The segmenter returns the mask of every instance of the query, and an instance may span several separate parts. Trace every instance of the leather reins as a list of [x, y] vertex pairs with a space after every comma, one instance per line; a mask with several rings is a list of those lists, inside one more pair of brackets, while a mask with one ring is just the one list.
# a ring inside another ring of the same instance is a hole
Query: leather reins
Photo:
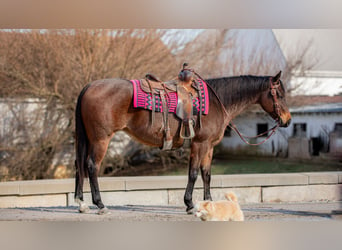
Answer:
[[[241, 133], [237, 128], [233, 122], [229, 122], [231, 123], [227, 125], [234, 130], [245, 143], [249, 145], [256, 146], [260, 145], [266, 142], [276, 131], [279, 128], [280, 124], [280, 106], [278, 102], [277, 94], [277, 90], [280, 85], [279, 79], [276, 83], [272, 82], [272, 78], [270, 76], [270, 90], [272, 97], [273, 101], [274, 111], [277, 116], [278, 117], [274, 120], [278, 123], [275, 126], [268, 130], [253, 137], [247, 136]], [[271, 132], [264, 140], [258, 143], [251, 143], [245, 138], [251, 139], [258, 138], [270, 132]]]

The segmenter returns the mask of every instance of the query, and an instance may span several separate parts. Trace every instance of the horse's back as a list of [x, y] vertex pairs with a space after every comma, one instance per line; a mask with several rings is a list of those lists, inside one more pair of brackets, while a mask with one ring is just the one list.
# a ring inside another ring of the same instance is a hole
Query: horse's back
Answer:
[[89, 87], [85, 95], [85, 96], [89, 96], [86, 98], [109, 98], [113, 96], [115, 96], [119, 94], [121, 95], [125, 93], [126, 94], [132, 94], [133, 89], [132, 85], [129, 80], [123, 79], [100, 79], [102, 80], [98, 80], [91, 82]]

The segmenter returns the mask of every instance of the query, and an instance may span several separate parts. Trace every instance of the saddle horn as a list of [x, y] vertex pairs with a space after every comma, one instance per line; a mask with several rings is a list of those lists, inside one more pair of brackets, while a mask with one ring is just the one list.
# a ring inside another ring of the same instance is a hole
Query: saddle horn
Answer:
[[188, 63], [184, 62], [186, 63], [183, 63], [183, 71], [188, 65]]
[[188, 63], [183, 63], [182, 69], [179, 74], [178, 77], [179, 80], [183, 82], [187, 82], [191, 81], [192, 77], [193, 77], [193, 73], [192, 70], [186, 68], [188, 65]]

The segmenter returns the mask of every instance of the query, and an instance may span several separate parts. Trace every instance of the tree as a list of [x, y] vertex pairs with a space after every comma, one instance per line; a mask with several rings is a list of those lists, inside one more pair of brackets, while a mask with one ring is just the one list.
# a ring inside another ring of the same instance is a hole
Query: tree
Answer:
[[[39, 105], [29, 111], [23, 107], [20, 111], [15, 105], [10, 108], [13, 119], [11, 123], [11, 129], [7, 134], [3, 134], [0, 146], [2, 151], [0, 164], [8, 168], [7, 179], [26, 179], [49, 178], [53, 177], [53, 169], [52, 162], [56, 152], [66, 146], [72, 145], [73, 141], [75, 103], [79, 93], [86, 84], [96, 79], [117, 77], [130, 79], [135, 78], [142, 78], [148, 72], [153, 72], [162, 79], [170, 79], [175, 77], [180, 68], [171, 52], [172, 44], [168, 47], [160, 40], [166, 31], [154, 30], [35, 30], [22, 32], [15, 31], [0, 31], [0, 97], [10, 100], [7, 98], [26, 100], [37, 97]], [[2, 140], [10, 137], [20, 137], [20, 140]], [[73, 169], [73, 162], [68, 166], [69, 170]]]

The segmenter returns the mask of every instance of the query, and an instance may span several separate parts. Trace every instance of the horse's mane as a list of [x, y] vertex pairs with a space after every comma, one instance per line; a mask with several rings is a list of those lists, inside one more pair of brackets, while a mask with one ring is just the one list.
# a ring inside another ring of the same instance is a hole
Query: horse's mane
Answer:
[[[238, 104], [242, 102], [247, 102], [255, 99], [255, 98], [260, 92], [264, 91], [270, 87], [270, 76], [261, 76], [243, 75], [239, 76], [217, 78], [207, 79], [205, 80], [210, 86], [215, 91], [222, 102], [226, 107], [234, 104]], [[213, 93], [209, 90], [210, 98], [215, 98]]]

